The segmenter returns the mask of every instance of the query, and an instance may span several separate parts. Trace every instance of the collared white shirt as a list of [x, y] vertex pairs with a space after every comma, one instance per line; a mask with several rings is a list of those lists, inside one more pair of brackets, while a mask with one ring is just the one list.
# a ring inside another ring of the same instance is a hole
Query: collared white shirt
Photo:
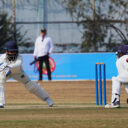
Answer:
[[53, 43], [51, 38], [47, 36], [46, 35], [43, 39], [42, 36], [39, 36], [36, 40], [35, 44], [34, 53], [33, 55], [37, 57], [39, 57], [47, 55], [47, 54], [52, 52], [53, 48]]

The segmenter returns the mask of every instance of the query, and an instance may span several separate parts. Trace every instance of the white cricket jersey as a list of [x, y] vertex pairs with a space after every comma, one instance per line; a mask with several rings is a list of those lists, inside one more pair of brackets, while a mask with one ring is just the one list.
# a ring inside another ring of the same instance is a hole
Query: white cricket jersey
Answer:
[[51, 38], [47, 36], [45, 36], [42, 40], [42, 36], [39, 36], [36, 40], [35, 44], [34, 53], [33, 55], [37, 57], [39, 57], [47, 55], [47, 54], [52, 52], [53, 48], [53, 43]]
[[128, 55], [123, 55], [123, 56], [118, 59], [117, 58], [116, 64], [118, 71], [119, 75], [124, 76], [125, 80], [127, 78], [128, 81], [128, 61], [127, 63], [128, 59]]
[[10, 61], [7, 59], [7, 55], [6, 54], [2, 54], [0, 57], [0, 63], [4, 62], [5, 63], [10, 67], [12, 73], [19, 73], [23, 71], [22, 68], [22, 59], [21, 55], [18, 55], [17, 59], [14, 61]]

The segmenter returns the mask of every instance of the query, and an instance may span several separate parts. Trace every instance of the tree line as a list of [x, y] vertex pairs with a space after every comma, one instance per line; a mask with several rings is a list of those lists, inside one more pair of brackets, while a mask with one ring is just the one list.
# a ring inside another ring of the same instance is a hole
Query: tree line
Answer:
[[[82, 27], [83, 29], [82, 33], [81, 52], [88, 52], [111, 51], [115, 51], [117, 47], [121, 44], [128, 44], [127, 38], [128, 39], [126, 31], [128, 31], [128, 1], [126, 0], [97, 0], [60, 0], [54, 0], [57, 2], [61, 3], [60, 7], [61, 6], [66, 9], [67, 13], [71, 16], [73, 21], [77, 21], [77, 23], [78, 27]], [[14, 31], [13, 23], [11, 22], [11, 18], [10, 16], [9, 18], [7, 13], [1, 13], [0, 16], [0, 44], [1, 42], [0, 48], [0, 52], [3, 52], [3, 47], [5, 42], [9, 40], [15, 40], [15, 36], [16, 38], [16, 42], [21, 46], [25, 48], [25, 47], [29, 47], [32, 45], [31, 40], [31, 39], [26, 36], [27, 32], [21, 33], [21, 30], [22, 26], [18, 28]], [[1, 0], [2, 4], [7, 4], [9, 0]], [[25, 0], [20, 0], [21, 4]], [[25, 1], [28, 2], [32, 2], [29, 0]], [[30, 51], [25, 50], [26, 53]]]

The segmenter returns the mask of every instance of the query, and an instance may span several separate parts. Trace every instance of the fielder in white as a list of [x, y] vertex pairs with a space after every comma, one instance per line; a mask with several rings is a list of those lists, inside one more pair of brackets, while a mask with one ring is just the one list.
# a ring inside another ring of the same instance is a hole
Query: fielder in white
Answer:
[[47, 104], [51, 107], [52, 107], [54, 103], [53, 102], [51, 98], [50, 98], [48, 93], [42, 88], [41, 87], [40, 85], [30, 80], [29, 78], [24, 72], [22, 68], [22, 58], [19, 54], [18, 52], [18, 48], [16, 43], [12, 41], [10, 41], [5, 44], [6, 53], [0, 56], [0, 108], [3, 108], [5, 103], [5, 96], [4, 85], [6, 81], [7, 80], [11, 78], [12, 78], [24, 84], [25, 88], [30, 92], [34, 94], [42, 100], [46, 101]]
[[128, 93], [128, 45], [122, 45], [118, 48], [117, 53], [117, 59], [116, 64], [118, 72], [118, 75], [116, 77], [112, 77], [112, 93], [111, 104], [108, 104], [104, 107], [107, 108], [119, 108], [120, 106], [120, 101], [121, 89], [121, 85], [123, 84], [127, 93]]

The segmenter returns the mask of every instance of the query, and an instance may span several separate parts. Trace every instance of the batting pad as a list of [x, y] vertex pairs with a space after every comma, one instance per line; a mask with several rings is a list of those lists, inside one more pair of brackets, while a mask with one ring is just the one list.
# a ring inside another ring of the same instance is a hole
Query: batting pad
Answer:
[[25, 83], [25, 88], [29, 91], [34, 94], [38, 97], [43, 100], [46, 100], [49, 96], [49, 94], [42, 88], [41, 88], [40, 84], [36, 84], [35, 82], [31, 81], [29, 81], [26, 85]]

